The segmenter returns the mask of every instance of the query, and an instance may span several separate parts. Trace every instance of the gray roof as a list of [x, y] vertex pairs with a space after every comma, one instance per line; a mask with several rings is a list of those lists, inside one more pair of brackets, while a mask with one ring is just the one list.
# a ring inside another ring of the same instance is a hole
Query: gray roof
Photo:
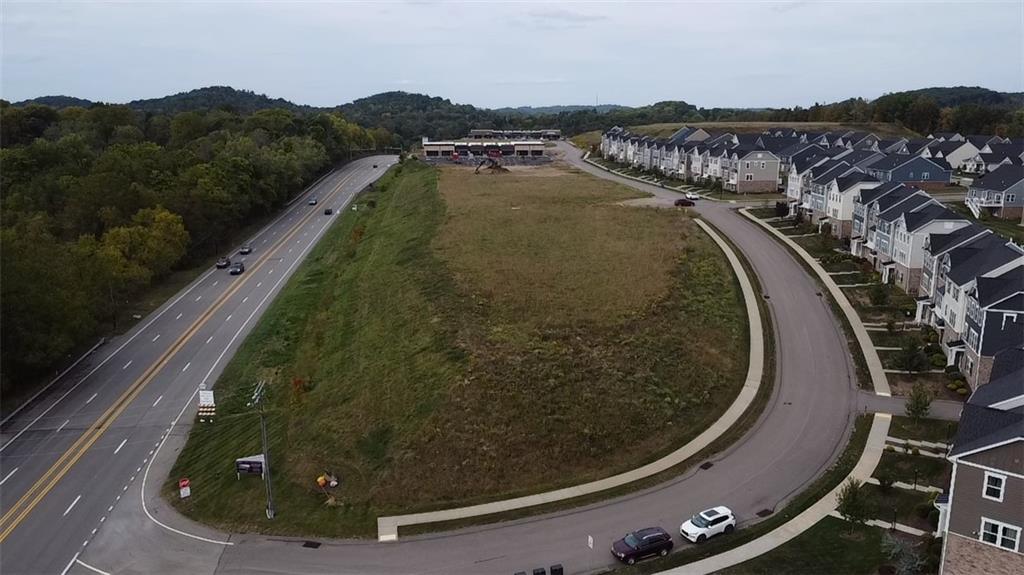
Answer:
[[1013, 143], [1007, 143], [991, 144], [990, 148], [993, 153], [1020, 158], [1021, 155], [1024, 154], [1024, 142], [1015, 142]]
[[935, 220], [964, 220], [963, 217], [940, 204], [930, 204], [920, 209], [906, 214], [904, 218], [908, 232], [912, 232]]
[[858, 183], [876, 183], [879, 181], [871, 176], [863, 172], [856, 171], [838, 178], [837, 179], [837, 186], [840, 192], [845, 191], [851, 188]]
[[860, 196], [860, 202], [863, 204], [868, 204], [896, 190], [906, 187], [904, 183], [891, 181], [869, 189], [861, 191]]
[[1024, 166], [1008, 164], [1004, 164], [973, 182], [971, 187], [985, 190], [1000, 191], [1004, 191], [1010, 187], [1024, 180]]
[[[818, 176], [813, 181], [814, 184], [822, 185], [827, 184], [833, 180], [845, 175], [852, 170], [856, 170], [852, 166], [844, 162], [840, 162]], [[813, 173], [818, 169], [817, 168], [811, 172]]]
[[978, 277], [976, 286], [977, 298], [980, 306], [985, 307], [1004, 300], [1014, 294], [1024, 292], [1024, 267], [1017, 267], [997, 277]]
[[979, 236], [983, 237], [989, 235], [993, 235], [990, 230], [974, 223], [969, 224], [950, 233], [935, 233], [929, 234], [928, 244], [930, 253], [934, 256], [938, 255], [961, 244], [970, 240], [973, 241]]
[[962, 411], [960, 421], [949, 455], [953, 457], [969, 452], [993, 446], [1017, 438], [1024, 438], [1024, 408], [1006, 411], [988, 407], [982, 404], [973, 403], [970, 399]]
[[929, 151], [933, 156], [940, 152], [945, 156], [950, 153], [955, 151], [968, 143], [964, 141], [945, 141], [932, 144], [928, 148]]
[[953, 250], [949, 253], [950, 261], [950, 270], [946, 276], [958, 285], [962, 285], [1015, 259], [1024, 257], [1020, 248], [1010, 244], [1000, 236], [992, 235]]
[[1024, 369], [1024, 345], [1018, 347], [1004, 350], [995, 356], [990, 375], [990, 380], [995, 381], [1020, 370]]
[[887, 200], [892, 199], [896, 194], [888, 196], [879, 201], [880, 212], [878, 217], [883, 220], [891, 222], [896, 220], [901, 216], [916, 209], [921, 208], [927, 204], [936, 201], [927, 194], [923, 193], [914, 193], [909, 195], [904, 199], [893, 202], [889, 208], [882, 208], [883, 203]]
[[885, 155], [868, 149], [853, 149], [837, 158], [859, 167], [864, 167], [872, 164], [885, 157]]

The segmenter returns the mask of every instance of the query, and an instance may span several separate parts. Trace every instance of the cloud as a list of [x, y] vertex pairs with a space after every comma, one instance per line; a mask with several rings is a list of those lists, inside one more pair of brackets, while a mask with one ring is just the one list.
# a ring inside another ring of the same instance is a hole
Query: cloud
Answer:
[[591, 23], [606, 20], [607, 16], [572, 11], [559, 8], [548, 8], [550, 9], [534, 10], [528, 12], [528, 16], [531, 21], [532, 26], [536, 27], [553, 29], [556, 28], [581, 28]]

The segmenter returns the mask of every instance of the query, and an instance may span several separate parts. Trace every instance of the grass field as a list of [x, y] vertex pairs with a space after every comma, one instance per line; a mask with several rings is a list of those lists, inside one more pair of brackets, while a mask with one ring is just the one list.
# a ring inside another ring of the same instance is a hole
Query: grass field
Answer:
[[915, 423], [911, 418], [903, 416], [894, 416], [891, 424], [889, 436], [905, 439], [913, 439], [931, 442], [950, 443], [956, 431], [958, 424], [955, 422], [924, 418]]
[[[612, 183], [552, 167], [516, 169], [504, 174], [478, 175], [461, 168], [437, 170], [410, 161], [360, 198], [358, 212], [346, 211], [297, 272], [236, 355], [217, 384], [218, 418], [214, 424], [196, 424], [167, 484], [167, 495], [189, 516], [233, 530], [338, 536], [373, 535], [378, 515], [460, 505], [563, 486], [610, 475], [641, 464], [674, 449], [698, 433], [734, 399], [746, 368], [746, 329], [738, 287], [720, 250], [679, 212], [619, 207], [636, 193]], [[232, 459], [260, 452], [257, 417], [245, 405], [254, 381], [270, 380], [269, 421], [277, 517], [272, 524], [263, 518], [263, 485], [258, 478], [235, 479]], [[328, 470], [341, 479], [330, 500], [314, 486], [315, 477]], [[172, 480], [188, 475], [195, 489], [189, 501], [177, 501]], [[623, 435], [650, 437], [641, 448], [622, 449]]]
[[826, 517], [804, 533], [783, 545], [761, 556], [731, 568], [716, 573], [720, 575], [756, 575], [781, 573], [815, 575], [864, 575], [877, 573], [879, 567], [888, 561], [882, 547], [884, 530], [874, 527], [853, 525], [839, 518]]
[[986, 227], [1008, 239], [1012, 239], [1019, 244], [1024, 242], [1024, 227], [1019, 218], [1015, 219], [1005, 220], [996, 218], [983, 213], [981, 218], [975, 218], [963, 201], [946, 203], [945, 205], [964, 217], [969, 220], [982, 226]]

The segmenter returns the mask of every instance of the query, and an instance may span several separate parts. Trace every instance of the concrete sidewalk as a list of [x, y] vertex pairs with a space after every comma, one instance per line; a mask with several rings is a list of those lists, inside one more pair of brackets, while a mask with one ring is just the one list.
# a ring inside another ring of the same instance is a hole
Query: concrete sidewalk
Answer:
[[749, 361], [745, 382], [737, 397], [723, 415], [697, 437], [671, 454], [641, 467], [607, 478], [557, 490], [495, 502], [438, 511], [378, 518], [378, 540], [384, 542], [397, 541], [399, 527], [478, 517], [562, 501], [607, 490], [658, 474], [687, 460], [715, 441], [737, 422], [753, 401], [761, 385], [765, 360], [764, 355], [763, 326], [756, 296], [752, 284], [739, 259], [730, 246], [707, 224], [697, 218], [696, 223], [712, 238], [725, 254], [740, 284], [749, 323]]
[[826, 270], [800, 246], [794, 242], [790, 238], [751, 214], [747, 208], [740, 208], [740, 213], [747, 217], [778, 238], [789, 247], [814, 271], [830, 293], [851, 325], [866, 362], [875, 393], [884, 396], [891, 396], [891, 390], [888, 384], [884, 368], [871, 340], [859, 316], [845, 295]]
[[828, 494], [791, 520], [767, 534], [739, 547], [705, 559], [668, 570], [659, 573], [669, 575], [701, 575], [722, 570], [755, 558], [784, 544], [802, 533], [833, 512], [837, 505], [838, 495], [844, 484], [851, 478], [864, 482], [870, 478], [882, 455], [892, 416], [885, 414], [875, 414], [863, 454], [850, 474]]

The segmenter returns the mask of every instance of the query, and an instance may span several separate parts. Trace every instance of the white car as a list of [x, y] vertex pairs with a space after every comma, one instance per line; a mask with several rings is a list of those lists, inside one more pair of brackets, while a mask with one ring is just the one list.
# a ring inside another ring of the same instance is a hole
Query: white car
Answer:
[[722, 533], [729, 534], [735, 530], [736, 522], [735, 516], [729, 508], [722, 506], [718, 506], [700, 512], [682, 524], [680, 528], [680, 533], [685, 539], [698, 544], [702, 543], [711, 537]]
[[686, 192], [685, 194], [685, 198], [691, 200], [698, 200], [702, 197], [701, 196], [693, 192]]

